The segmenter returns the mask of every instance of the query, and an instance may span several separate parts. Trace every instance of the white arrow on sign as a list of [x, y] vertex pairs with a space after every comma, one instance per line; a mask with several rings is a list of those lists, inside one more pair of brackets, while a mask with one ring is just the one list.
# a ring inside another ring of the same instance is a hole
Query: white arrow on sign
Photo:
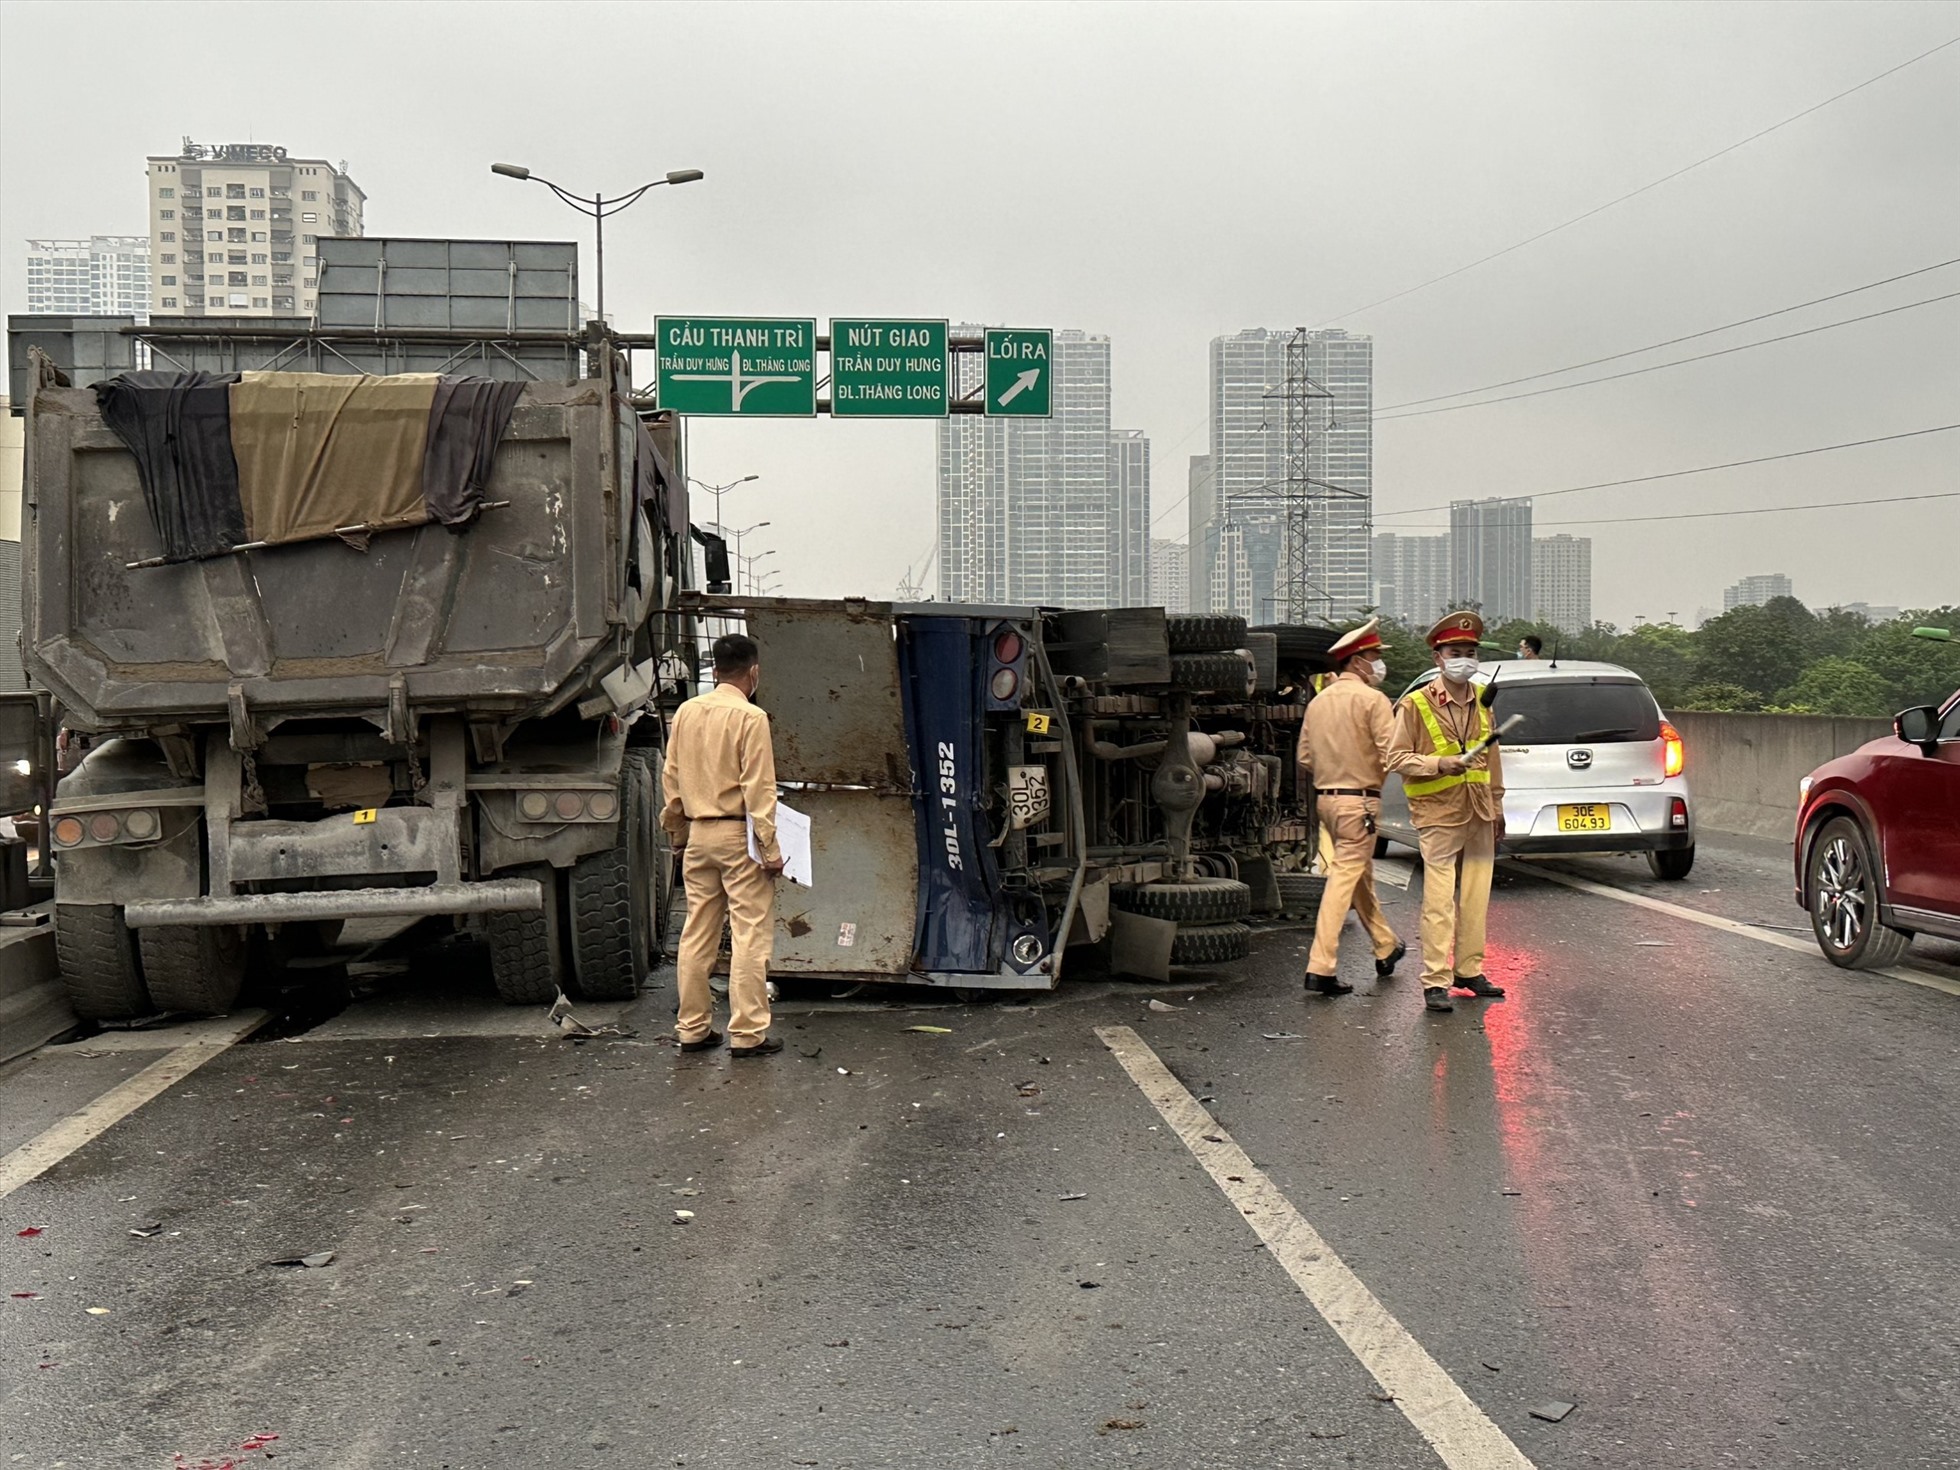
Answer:
[[1006, 406], [1022, 393], [1034, 388], [1039, 378], [1042, 369], [1034, 368], [1020, 373], [1013, 384], [1008, 387], [996, 400], [998, 406]]
[[740, 413], [744, 398], [758, 386], [775, 383], [799, 383], [803, 379], [798, 375], [762, 375], [744, 376], [740, 350], [731, 350], [731, 366], [728, 374], [700, 373], [674, 373], [670, 376], [677, 381], [726, 382], [731, 386], [731, 411]]

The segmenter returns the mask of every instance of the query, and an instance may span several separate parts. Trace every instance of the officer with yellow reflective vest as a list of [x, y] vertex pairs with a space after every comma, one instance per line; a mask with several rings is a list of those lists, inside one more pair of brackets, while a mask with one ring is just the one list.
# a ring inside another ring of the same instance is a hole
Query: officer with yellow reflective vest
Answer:
[[1440, 676], [1401, 700], [1389, 752], [1389, 768], [1401, 775], [1424, 864], [1424, 888], [1420, 922], [1425, 1008], [1450, 1012], [1452, 987], [1480, 998], [1503, 998], [1505, 991], [1484, 976], [1485, 928], [1496, 846], [1504, 834], [1500, 749], [1492, 738], [1492, 717], [1473, 683], [1484, 622], [1473, 610], [1448, 613], [1427, 635]]

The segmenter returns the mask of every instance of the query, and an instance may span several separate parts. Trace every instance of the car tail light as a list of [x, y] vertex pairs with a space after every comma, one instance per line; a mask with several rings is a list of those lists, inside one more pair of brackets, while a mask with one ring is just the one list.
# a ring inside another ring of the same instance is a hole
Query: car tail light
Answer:
[[114, 812], [99, 812], [90, 817], [88, 824], [88, 835], [95, 841], [101, 843], [113, 842], [121, 833], [121, 821]]
[[57, 845], [67, 847], [75, 846], [83, 841], [85, 834], [84, 824], [77, 817], [65, 816], [55, 820], [52, 829], [54, 840]]
[[1661, 721], [1660, 733], [1665, 745], [1664, 766], [1664, 776], [1671, 777], [1682, 775], [1685, 765], [1685, 746], [1680, 733], [1670, 722]]
[[1688, 826], [1688, 815], [1686, 801], [1678, 796], [1671, 799], [1669, 813], [1669, 827], [1674, 830], [1686, 830]]

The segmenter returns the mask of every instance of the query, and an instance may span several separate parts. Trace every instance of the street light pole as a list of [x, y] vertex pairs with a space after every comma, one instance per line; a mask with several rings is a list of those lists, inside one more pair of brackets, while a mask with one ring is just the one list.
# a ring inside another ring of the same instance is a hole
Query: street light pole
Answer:
[[720, 508], [721, 496], [738, 485], [759, 479], [759, 475], [751, 474], [721, 485], [714, 485], [689, 476], [689, 482], [713, 494], [715, 498], [715, 516], [714, 523], [718, 534], [724, 530]]
[[627, 193], [608, 199], [601, 193], [595, 193], [589, 200], [533, 173], [523, 166], [495, 162], [490, 169], [496, 175], [541, 183], [550, 189], [563, 201], [595, 222], [597, 316], [602, 324], [605, 320], [603, 237], [603, 220], [634, 204], [653, 187], [690, 183], [704, 178], [703, 171], [696, 169], [674, 170]]
[[[734, 531], [736, 546], [736, 555], [738, 560], [747, 561], [743, 556], [742, 549], [746, 535], [770, 525], [770, 521], [764, 521], [751, 526]], [[760, 555], [767, 555], [771, 553], [761, 553], [756, 559], [760, 560]]]
[[[747, 592], [753, 596], [757, 590], [757, 577], [755, 569], [757, 563], [776, 554], [774, 548], [760, 552], [752, 557], [742, 557], [738, 549], [737, 557], [744, 570], [744, 580], [747, 585]], [[774, 568], [770, 573], [765, 575], [774, 575]]]

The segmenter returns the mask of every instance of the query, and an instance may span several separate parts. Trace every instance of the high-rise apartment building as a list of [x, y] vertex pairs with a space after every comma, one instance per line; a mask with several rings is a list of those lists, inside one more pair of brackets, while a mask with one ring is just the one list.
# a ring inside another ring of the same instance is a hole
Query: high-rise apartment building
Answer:
[[1207, 537], [1217, 507], [1210, 455], [1196, 455], [1189, 458], [1187, 488], [1187, 559], [1189, 574], [1188, 610], [1197, 611], [1209, 608], [1209, 555], [1207, 551]]
[[1117, 606], [1142, 606], [1150, 602], [1151, 539], [1150, 448], [1148, 437], [1140, 430], [1112, 430], [1110, 452], [1112, 480], [1110, 542], [1114, 563], [1111, 569], [1111, 604]]
[[[1054, 333], [1052, 417], [1047, 419], [962, 416], [942, 420], [937, 429], [939, 593], [941, 600], [1088, 607], [1141, 604], [1148, 594], [1149, 453], [1144, 435], [1110, 429], [1110, 339], [1075, 330]], [[976, 357], [961, 355], [959, 392], [972, 391], [985, 367]]]
[[259, 144], [200, 145], [186, 138], [179, 155], [148, 158], [153, 310], [162, 315], [233, 318], [310, 316], [314, 313], [318, 274], [317, 240], [322, 236], [363, 235], [365, 195], [341, 166], [324, 160], [291, 158], [284, 147]]
[[98, 235], [83, 239], [31, 239], [27, 241], [27, 311], [32, 314], [145, 316], [150, 310], [150, 242], [147, 237]]
[[1382, 614], [1421, 629], [1430, 625], [1451, 607], [1452, 569], [1450, 536], [1380, 533], [1373, 536], [1374, 603]]
[[1568, 632], [1580, 632], [1592, 626], [1591, 601], [1591, 539], [1562, 533], [1532, 540], [1532, 592], [1535, 620]]
[[[1210, 442], [1207, 501], [1192, 496], [1193, 593], [1212, 611], [1240, 613], [1258, 624], [1286, 617], [1287, 349], [1293, 331], [1253, 329], [1213, 339], [1210, 349]], [[1306, 551], [1309, 615], [1319, 621], [1347, 617], [1372, 601], [1369, 532], [1372, 515], [1372, 340], [1335, 329], [1307, 333], [1306, 370], [1316, 389], [1305, 407], [1310, 431], [1306, 472], [1316, 485]], [[1228, 552], [1223, 544], [1226, 525], [1238, 526], [1237, 546]], [[1240, 556], [1248, 591], [1236, 586]], [[1229, 563], [1228, 586], [1212, 580]]]
[[1145, 605], [1162, 607], [1169, 614], [1187, 613], [1191, 610], [1189, 577], [1190, 567], [1189, 547], [1186, 543], [1166, 540], [1156, 540], [1151, 543], [1150, 592]]
[[1536, 609], [1533, 595], [1532, 502], [1529, 498], [1454, 501], [1451, 508], [1452, 603], [1477, 606], [1487, 624], [1532, 617]]
[[1724, 590], [1723, 599], [1724, 612], [1741, 606], [1763, 605], [1774, 598], [1794, 596], [1792, 580], [1786, 574], [1765, 574], [1744, 577], [1737, 583]]

